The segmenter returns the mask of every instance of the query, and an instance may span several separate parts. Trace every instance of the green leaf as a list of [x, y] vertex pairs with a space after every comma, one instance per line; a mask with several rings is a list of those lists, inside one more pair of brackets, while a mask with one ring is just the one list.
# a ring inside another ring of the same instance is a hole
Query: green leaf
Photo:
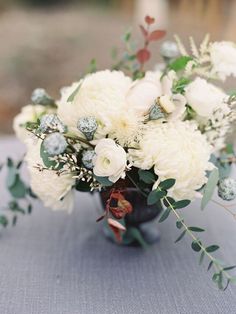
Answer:
[[160, 223], [167, 219], [168, 218], [170, 213], [171, 213], [171, 208], [166, 208], [163, 212], [159, 220]]
[[114, 183], [109, 180], [108, 177], [102, 177], [94, 175], [95, 179], [103, 186], [105, 187], [112, 186]]
[[189, 227], [188, 228], [188, 229], [194, 232], [204, 232], [205, 230], [201, 228], [197, 227], [191, 227], [193, 226]]
[[6, 216], [2, 215], [0, 215], [0, 225], [3, 225], [1, 226], [6, 227], [8, 224], [8, 220]]
[[185, 207], [189, 205], [191, 202], [190, 200], [184, 199], [186, 200], [181, 200], [176, 202], [173, 204], [171, 205], [175, 208], [173, 209], [180, 209]]
[[161, 182], [158, 187], [162, 190], [167, 190], [171, 188], [173, 185], [174, 187], [174, 185], [176, 181], [175, 179], [169, 178], [171, 179], [167, 179]]
[[176, 240], [175, 243], [179, 242], [184, 236], [186, 234], [186, 230], [184, 230]]
[[231, 279], [227, 278], [227, 281], [225, 286], [223, 290], [225, 291], [228, 287], [230, 282], [230, 280]]
[[10, 169], [10, 167], [14, 167], [14, 163], [12, 159], [11, 158], [7, 158], [7, 165]]
[[90, 182], [80, 180], [76, 180], [75, 188], [77, 191], [84, 192], [89, 192], [91, 190], [90, 183]]
[[81, 87], [82, 83], [82, 80], [78, 85], [77, 87], [69, 97], [68, 96], [67, 102], [72, 102], [79, 91]]
[[180, 229], [183, 227], [184, 219], [180, 219], [182, 220], [177, 220], [176, 222], [176, 226], [179, 230]]
[[32, 206], [33, 205], [29, 204], [27, 210], [28, 214], [31, 214], [32, 212]]
[[203, 210], [211, 199], [213, 195], [215, 188], [217, 185], [219, 178], [219, 171], [216, 167], [210, 174], [209, 179], [208, 177], [208, 181], [206, 184], [204, 188], [204, 192], [203, 197], [201, 203], [201, 209]]
[[170, 207], [169, 206], [174, 204], [175, 202], [176, 201], [172, 198], [168, 196], [166, 196], [164, 200], [163, 198], [163, 202], [166, 207]]
[[14, 185], [17, 178], [17, 173], [18, 173], [17, 169], [13, 166], [8, 166], [8, 171], [6, 179], [6, 185], [8, 189], [12, 187]]
[[134, 227], [130, 227], [128, 230], [129, 233], [133, 238], [134, 239], [144, 248], [147, 248], [148, 246], [148, 245], [144, 239], [141, 233], [138, 229]]
[[20, 178], [19, 173], [18, 175], [17, 173], [16, 178], [14, 185], [9, 188], [9, 191], [13, 197], [18, 198], [24, 198], [27, 192], [27, 189], [24, 183]]
[[139, 179], [147, 184], [151, 184], [154, 183], [156, 179], [155, 178], [155, 174], [154, 176], [153, 172], [145, 170], [141, 170], [141, 169], [138, 171]]
[[17, 222], [17, 217], [15, 214], [12, 219], [12, 226], [15, 226]]
[[236, 268], [236, 265], [232, 266], [231, 266], [223, 268], [224, 271], [228, 271]]
[[199, 241], [193, 241], [191, 245], [192, 249], [197, 252], [201, 251], [201, 242]]
[[205, 254], [204, 250], [203, 252], [202, 250], [199, 261], [199, 265], [201, 265], [203, 261]]
[[156, 203], [166, 195], [166, 192], [161, 190], [156, 190], [158, 189], [151, 191], [148, 196], [147, 200], [147, 204], [150, 205], [152, 205]]
[[182, 56], [180, 57], [174, 61], [172, 62], [168, 65], [169, 69], [174, 70], [175, 72], [185, 69], [186, 66], [189, 61], [193, 60], [193, 58], [189, 56]]
[[206, 251], [209, 253], [211, 253], [219, 249], [219, 246], [217, 245], [212, 245], [208, 247], [207, 246]]
[[172, 91], [175, 94], [184, 94], [185, 90], [185, 87], [192, 81], [189, 78], [183, 77], [181, 78], [177, 81], [175, 82], [173, 86]]
[[[51, 157], [53, 157], [49, 155], [44, 148], [43, 142], [42, 141], [40, 148], [40, 156], [42, 159], [45, 166], [45, 167], [50, 168], [56, 169], [55, 168], [57, 164], [57, 162], [55, 161], [50, 160]], [[61, 167], [61, 165], [59, 165], [57, 169], [59, 170]]]

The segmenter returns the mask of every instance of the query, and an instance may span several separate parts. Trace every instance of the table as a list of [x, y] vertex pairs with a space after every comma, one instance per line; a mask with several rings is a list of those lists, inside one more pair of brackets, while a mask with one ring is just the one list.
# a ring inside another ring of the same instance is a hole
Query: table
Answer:
[[[198, 266], [198, 255], [190, 249], [190, 240], [186, 237], [178, 244], [173, 244], [179, 233], [175, 227], [174, 217], [159, 225], [162, 237], [160, 242], [145, 250], [138, 248], [119, 247], [107, 241], [101, 233], [101, 225], [95, 222], [98, 215], [97, 210], [98, 202], [88, 194], [78, 193], [76, 210], [70, 215], [64, 212], [54, 212], [45, 208], [37, 201], [31, 216], [20, 217], [18, 224], [13, 228], [1, 231], [0, 242], [0, 314], [7, 314], [123, 314], [138, 313], [153, 314], [170, 314], [174, 313], [185, 314], [223, 314], [236, 314], [236, 287], [229, 287], [226, 292], [219, 291], [211, 281], [210, 273], [206, 272], [207, 263], [203, 267]], [[211, 204], [203, 213], [199, 208], [200, 203], [196, 202], [184, 210], [186, 219], [190, 223], [204, 227], [208, 230], [205, 240], [208, 244], [216, 243], [223, 247], [218, 256], [233, 264], [236, 263], [236, 223], [231, 216], [221, 208]], [[20, 143], [12, 137], [0, 139], [0, 160], [9, 155], [19, 158], [24, 149]], [[1, 203], [7, 196], [3, 189], [3, 179], [1, 175], [0, 184]]]

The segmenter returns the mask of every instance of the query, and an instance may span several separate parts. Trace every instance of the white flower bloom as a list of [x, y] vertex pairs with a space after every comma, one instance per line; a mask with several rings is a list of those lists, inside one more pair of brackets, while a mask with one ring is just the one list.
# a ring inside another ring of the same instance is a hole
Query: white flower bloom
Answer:
[[131, 110], [139, 116], [143, 116], [147, 114], [150, 108], [158, 97], [164, 97], [162, 104], [163, 104], [163, 108], [167, 113], [171, 113], [169, 118], [175, 120], [180, 118], [185, 110], [186, 101], [184, 96], [177, 94], [172, 94], [172, 90], [173, 82], [177, 77], [175, 72], [171, 71], [162, 78], [163, 73], [159, 71], [154, 72], [148, 71], [143, 79], [135, 81], [131, 87], [127, 95], [127, 104]]
[[35, 166], [38, 164], [43, 165], [43, 162], [40, 156], [40, 149], [41, 141], [38, 141], [36, 145], [29, 144], [27, 154], [25, 158], [27, 162], [28, 167], [31, 181], [30, 181], [33, 192], [41, 199], [45, 206], [50, 208], [54, 210], [68, 210], [69, 212], [73, 209], [74, 203], [74, 192], [72, 191], [72, 187], [75, 183], [75, 179], [73, 179], [73, 174], [61, 174], [59, 177], [54, 170], [43, 170], [41, 173]]
[[126, 153], [122, 147], [118, 145], [111, 139], [101, 139], [98, 143], [95, 148], [95, 152], [96, 154], [93, 160], [94, 166], [93, 171], [96, 176], [108, 177], [111, 182], [115, 183], [117, 180], [125, 175], [125, 170], [127, 162]]
[[223, 41], [221, 42], [215, 42], [211, 45], [210, 49], [210, 53], [211, 61], [213, 65], [213, 72], [217, 74], [224, 81], [226, 77], [232, 75], [236, 77], [236, 46], [233, 42], [229, 42]]
[[25, 129], [24, 124], [28, 122], [36, 122], [39, 117], [46, 113], [46, 109], [45, 106], [39, 105], [27, 105], [22, 108], [20, 113], [14, 118], [13, 124], [13, 128], [15, 132], [17, 137], [24, 143], [27, 144], [30, 139], [32, 139], [32, 134], [28, 131]]
[[157, 184], [165, 179], [172, 178], [176, 179], [176, 183], [170, 191], [170, 195], [174, 197], [176, 200], [185, 199], [193, 199], [197, 190], [207, 181], [206, 170], [211, 169], [212, 165], [209, 161], [211, 151], [211, 147], [207, 142], [205, 136], [198, 131], [196, 124], [178, 121], [162, 124], [154, 124], [148, 125], [139, 143], [140, 148], [129, 151], [130, 158], [134, 165], [135, 166], [145, 170], [150, 169], [154, 166], [154, 170], [159, 178]]
[[[95, 118], [98, 124], [98, 128], [95, 134], [95, 138], [100, 138], [106, 134], [109, 129], [111, 122], [110, 124], [109, 116], [118, 112], [125, 106], [125, 96], [131, 84], [131, 80], [129, 77], [125, 76], [123, 72], [105, 70], [88, 75], [80, 83], [75, 83], [70, 87], [62, 89], [62, 96], [58, 103], [58, 117], [68, 126], [69, 130], [75, 133], [80, 134], [79, 130], [77, 129], [77, 125], [79, 118], [87, 117], [90, 116]], [[81, 84], [80, 88], [74, 98], [73, 102], [68, 102], [69, 96], [75, 91], [79, 84]]]
[[221, 107], [226, 96], [224, 92], [223, 92], [218, 88], [212, 84], [209, 83], [204, 79], [198, 77], [191, 83], [187, 86], [185, 92], [185, 96], [189, 105], [195, 110], [197, 114], [203, 117], [211, 117], [214, 111]]

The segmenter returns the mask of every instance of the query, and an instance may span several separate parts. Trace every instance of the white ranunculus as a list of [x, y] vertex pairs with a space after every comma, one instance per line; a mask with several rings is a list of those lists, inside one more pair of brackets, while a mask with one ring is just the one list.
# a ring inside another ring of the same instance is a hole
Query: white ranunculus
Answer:
[[[61, 99], [57, 102], [58, 106], [58, 115], [62, 122], [67, 125], [70, 131], [81, 135], [77, 127], [77, 123], [80, 118], [90, 116], [94, 117], [97, 120], [98, 128], [95, 134], [95, 138], [100, 138], [107, 134], [111, 123], [109, 117], [113, 114], [119, 113], [124, 108], [125, 102], [125, 97], [130, 87], [132, 81], [129, 77], [125, 76], [123, 72], [119, 71], [114, 71], [107, 70], [94, 73], [87, 76], [81, 81], [73, 84], [72, 86], [62, 89], [62, 94]], [[75, 91], [79, 84], [81, 84], [79, 89], [72, 102], [68, 101], [69, 96]]]
[[223, 92], [218, 88], [212, 84], [207, 82], [206, 80], [198, 77], [186, 87], [185, 94], [188, 103], [196, 112], [200, 116], [210, 118], [214, 111], [221, 107], [226, 96], [224, 92]]
[[157, 184], [165, 179], [172, 178], [176, 179], [176, 183], [170, 191], [170, 195], [177, 200], [184, 199], [194, 199], [197, 190], [200, 189], [207, 180], [206, 171], [212, 168], [212, 164], [209, 161], [211, 151], [211, 147], [207, 142], [206, 138], [197, 129], [197, 125], [189, 122], [176, 121], [163, 124], [152, 124], [148, 125], [143, 135], [140, 139], [139, 145], [139, 149], [129, 150], [129, 157], [130, 159], [136, 167], [146, 170], [151, 169], [154, 165], [154, 170], [159, 178]]
[[96, 154], [93, 161], [94, 165], [93, 171], [96, 176], [108, 177], [111, 182], [115, 183], [117, 180], [125, 175], [125, 170], [127, 162], [126, 153], [121, 146], [116, 144], [114, 140], [110, 139], [101, 139], [98, 143], [95, 148], [95, 152]]
[[231, 75], [236, 76], [236, 47], [235, 43], [231, 42], [224, 41], [220, 42], [215, 42], [211, 45], [210, 50], [211, 61], [213, 66], [213, 72], [217, 74], [220, 78], [224, 80], [226, 77]]
[[40, 172], [35, 166], [38, 164], [43, 165], [43, 162], [40, 156], [40, 149], [41, 141], [39, 141], [35, 144], [28, 145], [28, 150], [25, 159], [27, 163], [30, 175], [30, 179], [31, 187], [34, 193], [41, 199], [45, 206], [50, 208], [54, 210], [68, 210], [69, 212], [73, 209], [74, 203], [74, 193], [72, 190], [75, 180], [72, 173], [62, 173], [59, 177], [56, 172], [52, 170], [44, 170]]
[[36, 122], [38, 118], [42, 115], [46, 113], [46, 109], [45, 106], [37, 105], [27, 105], [22, 108], [20, 113], [14, 118], [13, 124], [13, 128], [15, 132], [17, 137], [23, 142], [26, 144], [32, 138], [32, 134], [25, 129], [24, 124], [27, 122]]

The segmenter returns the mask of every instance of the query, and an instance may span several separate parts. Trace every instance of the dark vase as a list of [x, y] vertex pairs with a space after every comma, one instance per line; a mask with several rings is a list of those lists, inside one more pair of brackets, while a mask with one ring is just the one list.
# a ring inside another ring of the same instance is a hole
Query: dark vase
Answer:
[[[154, 205], [147, 205], [147, 201], [146, 197], [142, 195], [138, 189], [129, 187], [125, 189], [124, 193], [125, 199], [131, 203], [133, 208], [132, 213], [126, 215], [124, 219], [126, 230], [122, 237], [122, 245], [134, 245], [136, 246], [142, 244], [142, 239], [144, 244], [152, 244], [156, 242], [160, 239], [160, 234], [155, 221], [154, 223], [155, 218], [161, 213], [162, 209], [161, 203]], [[104, 191], [100, 193], [101, 202], [104, 209], [105, 209], [106, 203], [110, 195], [110, 191]], [[105, 224], [103, 230], [106, 237], [115, 242], [115, 238], [109, 227]]]

